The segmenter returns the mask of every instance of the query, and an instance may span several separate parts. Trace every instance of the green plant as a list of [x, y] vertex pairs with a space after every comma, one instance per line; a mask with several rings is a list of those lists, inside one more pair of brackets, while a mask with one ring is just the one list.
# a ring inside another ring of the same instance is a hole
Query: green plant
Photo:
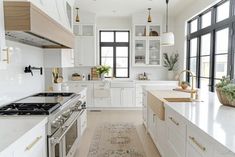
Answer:
[[59, 74], [59, 69], [58, 68], [54, 68], [52, 72], [53, 79], [53, 83], [58, 83], [57, 80], [58, 82]]
[[227, 84], [231, 84], [231, 79], [230, 81], [229, 76], [225, 77], [227, 76], [223, 76], [219, 83], [216, 84], [216, 88], [224, 88], [222, 87], [229, 85]]
[[163, 55], [163, 66], [167, 68], [168, 70], [169, 71], [170, 71], [174, 70], [177, 62], [178, 62], [179, 58], [179, 54], [177, 53], [173, 54], [169, 56], [167, 55], [169, 54], [165, 53]]
[[223, 87], [222, 88], [222, 93], [225, 94], [230, 101], [234, 101], [235, 99], [235, 84], [229, 84]]
[[104, 65], [100, 65], [102, 66], [97, 66], [96, 69], [98, 70], [96, 70], [98, 74], [101, 74], [99, 75], [104, 74], [108, 74], [111, 68], [110, 66]]

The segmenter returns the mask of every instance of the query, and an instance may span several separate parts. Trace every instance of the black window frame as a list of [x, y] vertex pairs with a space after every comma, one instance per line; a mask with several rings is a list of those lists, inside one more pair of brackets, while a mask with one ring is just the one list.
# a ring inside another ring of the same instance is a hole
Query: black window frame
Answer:
[[[201, 69], [200, 61], [201, 55], [201, 37], [209, 33], [211, 34], [211, 38], [210, 61], [210, 66], [209, 87], [209, 91], [210, 91], [214, 92], [215, 88], [215, 66], [216, 62], [215, 61], [215, 57], [219, 54], [215, 54], [216, 38], [216, 32], [223, 29], [228, 28], [229, 28], [228, 50], [227, 71], [227, 75], [229, 75], [233, 80], [234, 78], [234, 64], [235, 42], [235, 33], [234, 35], [235, 27], [235, 0], [221, 0], [221, 1], [191, 19], [191, 20], [187, 21], [187, 47], [186, 45], [187, 50], [186, 57], [186, 69], [190, 71], [190, 41], [195, 38], [197, 39], [197, 45], [196, 66], [196, 81], [197, 83], [195, 87], [200, 88], [201, 84], [200, 79], [205, 77], [201, 77], [200, 73]], [[230, 2], [230, 13], [229, 18], [223, 20], [218, 22], [216, 20], [216, 13], [217, 7], [223, 4], [228, 1]], [[201, 28], [202, 24], [201, 25], [202, 17], [203, 15], [209, 12], [210, 10], [211, 12], [211, 25], [204, 28]], [[198, 20], [197, 29], [197, 31], [190, 34], [191, 22], [196, 19]], [[190, 75], [186, 73], [186, 78], [190, 83]]]
[[[99, 62], [101, 66], [102, 64], [102, 55], [101, 48], [104, 47], [113, 47], [113, 72], [112, 77], [119, 78], [130, 78], [130, 31], [128, 30], [100, 30], [99, 33]], [[116, 47], [128, 47], [128, 55], [127, 60], [128, 58], [128, 63], [127, 67], [128, 73], [127, 77], [117, 77], [116, 74], [117, 65], [116, 64]], [[114, 38], [113, 42], [101, 42], [101, 33], [104, 32], [113, 32], [114, 34]], [[128, 42], [116, 42], [116, 33], [118, 32], [127, 32], [128, 34]], [[111, 77], [106, 77], [109, 78]]]

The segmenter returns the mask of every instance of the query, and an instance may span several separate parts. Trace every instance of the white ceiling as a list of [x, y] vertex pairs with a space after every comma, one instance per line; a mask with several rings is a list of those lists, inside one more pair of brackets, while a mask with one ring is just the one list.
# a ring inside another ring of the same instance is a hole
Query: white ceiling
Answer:
[[[154, 12], [165, 12], [166, 4], [165, 0], [76, 0], [75, 6], [79, 7], [81, 11], [86, 11], [94, 13], [98, 16], [129, 16], [135, 13], [147, 11], [147, 8], [152, 8], [153, 13]], [[170, 16], [177, 15], [179, 11], [180, 12], [186, 7], [196, 0], [170, 0], [169, 3], [169, 12]]]

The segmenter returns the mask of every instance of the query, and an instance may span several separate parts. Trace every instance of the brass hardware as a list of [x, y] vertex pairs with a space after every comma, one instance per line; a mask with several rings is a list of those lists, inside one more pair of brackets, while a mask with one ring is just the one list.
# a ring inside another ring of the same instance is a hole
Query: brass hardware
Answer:
[[148, 22], [151, 23], [152, 22], [151, 13], [150, 14], [151, 8], [148, 8], [149, 15], [148, 16]]
[[29, 151], [36, 143], [40, 141], [41, 138], [42, 140], [42, 136], [40, 136], [36, 138], [31, 144], [26, 147], [25, 151]]
[[189, 137], [192, 141], [194, 143], [203, 151], [206, 151], [206, 148], [199, 143], [194, 137], [190, 136]]
[[178, 86], [182, 85], [181, 84], [181, 80], [180, 79], [181, 75], [185, 72], [190, 74], [192, 78], [191, 90], [190, 94], [191, 92], [191, 97], [193, 100], [195, 96], [193, 95], [197, 95], [197, 91], [194, 90], [194, 77], [195, 77], [193, 73], [189, 70], [184, 70], [180, 72], [178, 78]]
[[80, 22], [80, 16], [79, 18], [78, 12], [79, 8], [76, 8], [77, 12], [76, 18], [76, 22]]
[[6, 52], [6, 58], [1, 61], [3, 61], [7, 63], [8, 65], [10, 62], [9, 49], [10, 48], [7, 48], [2, 50], [4, 52]]
[[179, 126], [179, 124], [173, 117], [169, 117], [169, 118], [175, 125]]

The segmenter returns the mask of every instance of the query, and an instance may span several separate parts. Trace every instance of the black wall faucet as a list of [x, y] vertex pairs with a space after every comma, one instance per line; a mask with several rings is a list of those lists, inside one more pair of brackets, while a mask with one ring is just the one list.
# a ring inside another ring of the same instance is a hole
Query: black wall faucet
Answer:
[[40, 73], [42, 76], [43, 72], [43, 68], [41, 67], [31, 67], [31, 66], [30, 64], [27, 68], [26, 66], [24, 72], [27, 73], [31, 73], [32, 77], [33, 75], [33, 70], [40, 70]]

